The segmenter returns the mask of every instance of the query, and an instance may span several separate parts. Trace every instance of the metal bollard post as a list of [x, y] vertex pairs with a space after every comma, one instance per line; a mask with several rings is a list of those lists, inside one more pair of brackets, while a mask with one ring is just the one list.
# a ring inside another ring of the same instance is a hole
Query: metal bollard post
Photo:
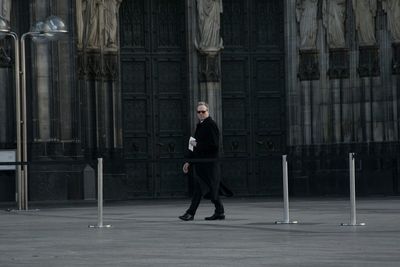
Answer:
[[350, 203], [351, 209], [350, 218], [350, 222], [349, 224], [341, 223], [341, 226], [363, 226], [367, 224], [363, 223], [358, 223], [357, 225], [356, 218], [356, 210], [355, 189], [355, 153], [349, 153], [349, 166], [350, 186]]
[[299, 222], [297, 221], [290, 221], [289, 218], [289, 205], [288, 186], [288, 172], [287, 155], [283, 155], [282, 158], [283, 178], [283, 188], [284, 208], [284, 217], [283, 221], [276, 221], [275, 224], [296, 224]]
[[24, 174], [23, 175], [24, 170], [21, 168], [19, 177], [18, 178], [18, 210], [23, 210], [25, 209], [24, 200], [23, 180]]
[[90, 228], [108, 228], [112, 226], [110, 225], [103, 225], [103, 160], [102, 158], [98, 158], [98, 221], [97, 225], [89, 225]]
[[21, 175], [17, 175], [16, 187], [17, 187], [18, 192], [16, 192], [17, 209], [6, 209], [6, 211], [13, 212], [35, 212], [41, 210], [39, 209], [28, 209], [28, 192], [27, 179], [26, 181], [27, 176], [25, 174], [23, 169], [21, 169], [20, 174]]

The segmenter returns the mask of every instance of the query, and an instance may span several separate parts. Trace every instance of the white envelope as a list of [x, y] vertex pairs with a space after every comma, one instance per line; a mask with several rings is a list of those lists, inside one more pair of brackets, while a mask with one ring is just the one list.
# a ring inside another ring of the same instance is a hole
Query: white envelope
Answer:
[[188, 144], [188, 149], [191, 151], [193, 151], [194, 146], [190, 143], [192, 143], [192, 141], [196, 141], [196, 139], [192, 137], [190, 137]]

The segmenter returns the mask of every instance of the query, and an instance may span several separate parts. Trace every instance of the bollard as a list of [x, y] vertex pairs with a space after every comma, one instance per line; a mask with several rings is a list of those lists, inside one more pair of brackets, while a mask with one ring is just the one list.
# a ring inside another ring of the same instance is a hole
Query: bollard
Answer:
[[24, 194], [25, 196], [24, 192], [23, 179], [24, 175], [24, 171], [21, 167], [19, 178], [18, 176], [18, 209], [21, 210], [25, 210], [26, 204], [25, 206]]
[[103, 160], [102, 158], [98, 158], [98, 221], [97, 225], [89, 225], [90, 228], [108, 228], [112, 226], [110, 225], [103, 225]]
[[356, 210], [355, 189], [355, 153], [349, 153], [349, 166], [350, 186], [350, 206], [351, 210], [350, 215], [350, 222], [349, 224], [341, 223], [341, 226], [363, 226], [367, 224], [363, 223], [358, 223], [357, 225], [356, 218]]
[[276, 221], [275, 224], [296, 224], [299, 222], [297, 221], [290, 221], [289, 218], [289, 205], [288, 186], [288, 170], [287, 159], [287, 155], [283, 155], [282, 158], [283, 178], [283, 188], [284, 208], [284, 216], [283, 221]]
[[27, 184], [25, 178], [27, 177], [24, 175], [24, 171], [22, 168], [20, 174], [17, 178], [16, 187], [17, 185], [18, 192], [16, 192], [17, 209], [6, 209], [6, 211], [11, 212], [33, 212], [40, 211], [40, 209], [28, 209], [28, 200], [26, 192], [27, 188]]

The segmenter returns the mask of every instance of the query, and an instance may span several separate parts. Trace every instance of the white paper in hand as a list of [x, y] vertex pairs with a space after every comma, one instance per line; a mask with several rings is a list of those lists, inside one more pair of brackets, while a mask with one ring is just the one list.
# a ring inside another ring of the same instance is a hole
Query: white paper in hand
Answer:
[[190, 138], [188, 144], [188, 149], [191, 151], [193, 151], [194, 145], [193, 147], [193, 142], [197, 141], [196, 140], [195, 138], [191, 137]]

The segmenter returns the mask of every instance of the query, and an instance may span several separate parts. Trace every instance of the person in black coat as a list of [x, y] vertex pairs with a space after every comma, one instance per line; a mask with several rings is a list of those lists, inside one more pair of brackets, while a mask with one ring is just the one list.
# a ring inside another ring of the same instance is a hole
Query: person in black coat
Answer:
[[[215, 160], [218, 158], [219, 146], [219, 130], [217, 125], [209, 115], [208, 105], [204, 102], [199, 102], [197, 106], [197, 114], [199, 121], [195, 130], [194, 139], [191, 138], [189, 142], [193, 150], [189, 152], [188, 158], [203, 160], [205, 162], [198, 162], [194, 161], [193, 163], [186, 162], [183, 166], [183, 172], [188, 173], [190, 165], [194, 165], [194, 170], [197, 175], [194, 175], [194, 191], [189, 209], [181, 216], [179, 216], [180, 219], [186, 221], [193, 220], [197, 209], [200, 203], [202, 196], [202, 190], [201, 183], [204, 183], [208, 187], [209, 191], [207, 194], [211, 201], [215, 206], [215, 210], [213, 215], [204, 219], [209, 220], [221, 220], [225, 219], [224, 211], [224, 207], [219, 196], [222, 188], [224, 194], [229, 196], [233, 194], [225, 186], [221, 186], [221, 181], [217, 173], [218, 162]], [[210, 160], [208, 163], [206, 159]]]

